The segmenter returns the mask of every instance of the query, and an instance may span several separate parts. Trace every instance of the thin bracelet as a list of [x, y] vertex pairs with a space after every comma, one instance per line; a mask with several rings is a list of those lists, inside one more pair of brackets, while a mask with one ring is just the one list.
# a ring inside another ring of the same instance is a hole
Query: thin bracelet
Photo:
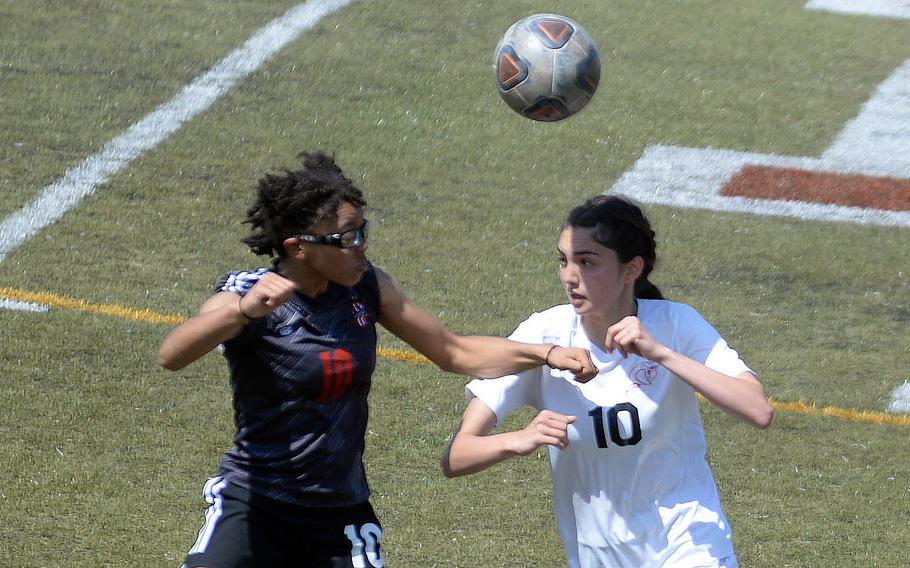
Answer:
[[551, 353], [557, 346], [556, 344], [552, 344], [545, 357], [545, 365], [550, 366], [549, 360], [548, 360]]
[[238, 299], [238, 311], [240, 315], [246, 319], [248, 323], [253, 321], [253, 318], [250, 317], [245, 314], [242, 309], [242, 300], [244, 296], [240, 296]]

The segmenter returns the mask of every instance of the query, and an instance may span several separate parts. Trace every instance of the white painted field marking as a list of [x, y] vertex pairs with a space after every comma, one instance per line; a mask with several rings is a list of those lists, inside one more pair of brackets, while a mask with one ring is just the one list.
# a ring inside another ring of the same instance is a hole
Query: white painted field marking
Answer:
[[910, 413], [910, 382], [905, 382], [892, 392], [891, 399], [888, 409], [889, 411], [894, 412]]
[[910, 19], [910, 3], [906, 0], [811, 0], [805, 5], [806, 9], [850, 14]]
[[162, 105], [104, 146], [102, 150], [66, 172], [62, 178], [42, 190], [35, 200], [8, 216], [0, 225], [0, 264], [9, 252], [55, 221], [133, 160], [162, 142], [184, 123], [206, 109], [240, 80], [255, 70], [304, 31], [314, 26], [319, 20], [350, 3], [353, 0], [313, 0], [296, 6], [258, 31], [242, 46], [214, 65], [209, 71], [193, 80], [172, 100]]
[[[841, 164], [845, 168], [872, 175], [910, 178], [910, 60], [906, 60], [879, 88], [874, 95], [862, 108], [860, 114], [845, 127], [833, 144], [822, 156], [822, 162]], [[905, 0], [908, 14], [910, 14], [910, 0]]]
[[49, 308], [46, 305], [29, 302], [25, 302], [1, 298], [0, 299], [0, 309], [15, 310], [35, 312], [47, 312]]
[[873, 176], [910, 180], [910, 60], [903, 63], [879, 88], [857, 117], [848, 123], [830, 148], [819, 158], [774, 155], [705, 148], [692, 148], [658, 145], [647, 148], [641, 158], [614, 185], [610, 191], [627, 195], [641, 202], [691, 208], [759, 214], [910, 228], [910, 211], [888, 210], [820, 203], [724, 196], [719, 193], [744, 166], [754, 165], [796, 169], [805, 171]]
[[807, 219], [902, 227], [910, 227], [910, 211], [891, 211], [839, 205], [781, 200], [721, 196], [719, 192], [744, 166], [757, 165], [793, 168], [809, 171], [844, 172], [838, 165], [811, 158], [760, 154], [723, 150], [661, 146], [649, 147], [635, 165], [619, 179], [610, 191], [628, 196], [641, 202], [689, 208], [779, 216], [787, 216]]

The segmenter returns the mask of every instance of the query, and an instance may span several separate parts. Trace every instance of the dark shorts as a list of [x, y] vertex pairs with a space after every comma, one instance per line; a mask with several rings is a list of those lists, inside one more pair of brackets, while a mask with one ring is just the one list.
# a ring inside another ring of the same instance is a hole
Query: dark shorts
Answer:
[[382, 528], [369, 502], [353, 506], [333, 508], [300, 507], [258, 495], [216, 477], [206, 483], [204, 495], [209, 505], [205, 513], [205, 522], [186, 560], [185, 567], [230, 568], [305, 568], [381, 568], [386, 565], [380, 547]]

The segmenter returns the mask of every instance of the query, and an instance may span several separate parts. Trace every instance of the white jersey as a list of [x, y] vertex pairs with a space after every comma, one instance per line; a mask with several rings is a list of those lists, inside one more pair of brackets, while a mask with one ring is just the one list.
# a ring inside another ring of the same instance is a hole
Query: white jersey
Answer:
[[[569, 446], [565, 451], [549, 447], [550, 466], [557, 520], [570, 568], [591, 567], [638, 568], [672, 566], [689, 568], [717, 566], [722, 558], [734, 563], [731, 530], [722, 510], [714, 478], [706, 459], [706, 443], [694, 389], [663, 367], [633, 354], [623, 359], [616, 350], [610, 355], [587, 339], [579, 317], [568, 304], [531, 315], [511, 336], [513, 340], [588, 348], [600, 373], [585, 385], [574, 381], [569, 373], [543, 367], [496, 379], [474, 380], [467, 385], [468, 398], [477, 397], [495, 413], [498, 425], [512, 411], [524, 405], [578, 417], [568, 428]], [[693, 307], [662, 300], [638, 300], [638, 317], [656, 342], [732, 377], [750, 369]]]

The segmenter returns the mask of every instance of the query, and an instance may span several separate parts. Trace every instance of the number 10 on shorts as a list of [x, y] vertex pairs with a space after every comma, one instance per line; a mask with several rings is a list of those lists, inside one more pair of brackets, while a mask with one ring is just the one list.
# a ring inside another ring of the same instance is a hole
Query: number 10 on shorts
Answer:
[[346, 536], [351, 542], [351, 555], [353, 568], [383, 568], [385, 564], [379, 545], [383, 530], [375, 523], [366, 523], [358, 530], [356, 525], [352, 524], [347, 525], [344, 530]]

